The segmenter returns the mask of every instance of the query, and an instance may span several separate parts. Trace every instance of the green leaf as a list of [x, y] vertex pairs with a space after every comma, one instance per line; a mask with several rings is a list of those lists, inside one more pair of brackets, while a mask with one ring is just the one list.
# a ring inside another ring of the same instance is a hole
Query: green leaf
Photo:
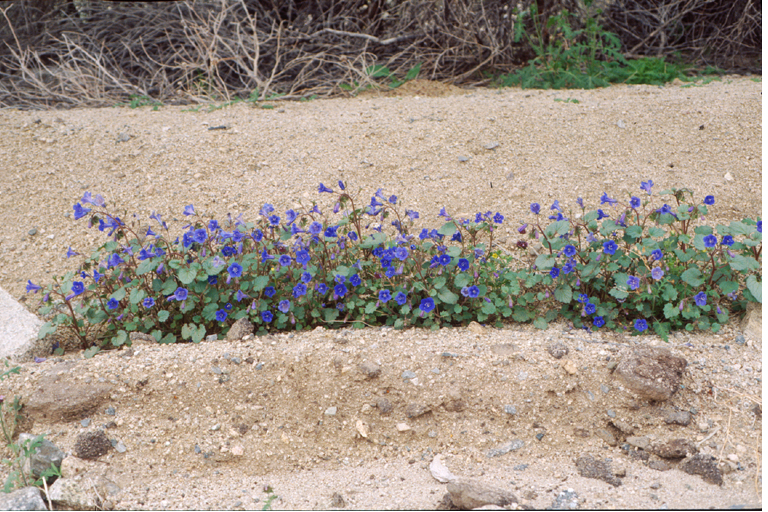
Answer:
[[551, 255], [541, 254], [536, 258], [535, 263], [536, 267], [540, 270], [545, 272], [551, 270], [555, 263], [555, 257]]
[[629, 226], [626, 230], [626, 234], [635, 239], [643, 238], [642, 237], [643, 231], [641, 226], [633, 225]]
[[169, 333], [162, 337], [159, 341], [160, 344], [171, 344], [176, 342], [176, 336], [173, 334]]
[[253, 281], [253, 291], [258, 292], [262, 291], [266, 287], [269, 282], [269, 276], [258, 276]]
[[394, 325], [393, 327], [396, 329], [402, 329], [404, 325], [404, 322], [402, 318], [399, 318], [395, 320]]
[[451, 236], [459, 230], [456, 225], [453, 221], [449, 221], [444, 224], [438, 229], [438, 233], [445, 236]]
[[417, 78], [421, 68], [421, 62], [419, 62], [407, 72], [404, 79], [405, 81], [409, 81], [414, 79]]
[[552, 239], [563, 235], [569, 231], [571, 227], [569, 221], [565, 220], [561, 220], [552, 223], [544, 229], [544, 233], [547, 238]]
[[182, 268], [176, 273], [179, 279], [183, 284], [187, 285], [191, 283], [196, 279], [197, 275], [197, 270], [193, 268]]
[[659, 228], [659, 227], [654, 226], [649, 228], [649, 235], [652, 237], [656, 238], [660, 238], [666, 236], [667, 232], [663, 228]]
[[680, 312], [679, 308], [673, 304], [669, 302], [665, 304], [664, 308], [664, 312], [665, 318], [669, 319], [674, 318], [678, 316]]
[[455, 304], [458, 300], [459, 296], [454, 293], [447, 288], [443, 287], [438, 292], [438, 297], [443, 303], [448, 304]]
[[512, 314], [513, 319], [517, 322], [523, 323], [529, 321], [531, 317], [528, 310], [520, 306], [515, 306], [514, 310]]
[[168, 310], [162, 310], [158, 312], [158, 320], [161, 322], [165, 322], [168, 318], [170, 314]]
[[762, 285], [760, 280], [759, 282], [754, 275], [750, 275], [746, 280], [747, 287], [750, 292], [754, 297], [758, 303], [762, 303]]
[[358, 245], [362, 248], [371, 248], [383, 244], [386, 240], [388, 236], [384, 233], [374, 233], [366, 237], [367, 238]]
[[706, 235], [698, 234], [696, 235], [695, 235], [693, 244], [696, 249], [701, 251], [705, 251], [706, 250], [706, 246], [704, 242], [704, 236]]
[[325, 322], [330, 323], [331, 323], [336, 320], [340, 313], [338, 309], [334, 308], [325, 308], [323, 311]]
[[565, 284], [560, 286], [555, 289], [554, 294], [555, 298], [559, 301], [566, 304], [571, 302], [572, 298], [572, 289], [569, 285]]
[[623, 300], [627, 298], [629, 294], [626, 290], [619, 289], [618, 287], [615, 287], [609, 291], [609, 294], [617, 299], [622, 300]]
[[140, 263], [136, 269], [136, 275], [142, 275], [153, 270], [158, 263], [159, 262], [153, 262], [151, 258], [147, 258]]
[[197, 326], [193, 324], [185, 324], [182, 328], [182, 339], [191, 339], [195, 343], [200, 343], [205, 335], [206, 330], [204, 325]]
[[99, 351], [100, 353], [100, 347], [98, 346], [92, 346], [84, 351], [83, 355], [85, 359], [89, 359], [94, 357]]
[[117, 335], [112, 338], [111, 341], [112, 345], [117, 347], [121, 346], [127, 342], [129, 338], [127, 332], [124, 330], [119, 330]]
[[548, 326], [548, 324], [544, 318], [542, 317], [538, 317], [534, 320], [533, 324], [535, 327], [541, 330], [546, 330]]
[[391, 71], [385, 66], [380, 64], [376, 64], [366, 68], [366, 73], [372, 78], [378, 78], [387, 77], [391, 75]]
[[45, 322], [41, 327], [38, 333], [38, 339], [43, 339], [49, 334], [53, 334], [57, 331], [56, 327], [51, 324], [51, 322]]
[[493, 303], [484, 302], [483, 307], [482, 305], [481, 311], [487, 315], [491, 315], [497, 312], [496, 307]]
[[371, 314], [377, 309], [376, 307], [376, 303], [374, 302], [369, 302], [365, 307], [365, 313], [367, 314]]
[[440, 289], [444, 287], [446, 283], [446, 277], [441, 275], [434, 279], [432, 286], [435, 289]]
[[754, 258], [738, 255], [735, 257], [730, 259], [729, 266], [734, 270], [740, 271], [751, 270], [756, 270], [760, 268], [760, 266]]
[[694, 229], [694, 233], [698, 235], [707, 236], [713, 233], [712, 228], [711, 226], [704, 225], [700, 225], [702, 226], [698, 226]]
[[469, 285], [471, 281], [471, 277], [466, 273], [463, 272], [456, 275], [454, 279], [454, 284], [456, 288], [461, 289]]
[[703, 280], [702, 274], [698, 267], [691, 267], [681, 274], [681, 279], [690, 286], [695, 288], [699, 286], [704, 283], [704, 278]]
[[130, 300], [131, 304], [137, 304], [146, 298], [146, 294], [144, 290], [139, 288], [134, 288], [130, 294]]
[[662, 298], [666, 301], [672, 301], [676, 299], [678, 295], [677, 290], [671, 284], [667, 284], [664, 288], [662, 292]]
[[115, 300], [120, 301], [124, 299], [126, 294], [126, 290], [124, 286], [123, 286], [111, 294], [110, 298]]

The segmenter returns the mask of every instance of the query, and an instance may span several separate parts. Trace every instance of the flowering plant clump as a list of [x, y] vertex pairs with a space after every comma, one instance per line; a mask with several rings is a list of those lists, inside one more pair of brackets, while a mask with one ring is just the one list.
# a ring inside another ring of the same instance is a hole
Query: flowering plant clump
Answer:
[[[437, 229], [413, 230], [419, 212], [398, 209], [398, 198], [379, 189], [365, 206], [358, 206], [342, 181], [332, 216], [322, 213], [317, 203], [297, 211], [276, 212], [270, 203], [262, 206], [258, 221], [205, 219], [189, 204], [182, 213], [190, 219], [175, 240], [162, 216], [153, 212], [150, 225], [127, 224], [108, 210], [104, 198], [87, 193], [74, 207], [75, 219], [87, 218], [89, 227], [96, 226], [111, 239], [92, 253], [76, 271], [54, 279], [43, 291], [41, 314], [57, 313], [40, 330], [40, 338], [62, 327], [78, 338], [89, 356], [106, 345], [126, 345], [132, 330], [150, 334], [159, 342], [200, 341], [208, 334], [224, 334], [237, 319], [248, 318], [260, 332], [310, 329], [321, 324], [329, 327], [390, 325], [394, 327], [464, 325], [473, 320], [501, 325], [506, 318], [545, 327], [560, 314], [578, 328], [643, 331], [651, 327], [664, 339], [672, 329], [717, 329], [749, 301], [761, 302], [760, 281], [761, 221], [746, 220], [712, 228], [694, 223], [715, 201], [708, 195], [700, 205], [684, 199], [693, 193], [677, 189], [661, 193], [675, 198], [675, 206], [650, 207], [652, 181], [642, 183], [645, 201], [633, 196], [625, 203], [602, 195], [600, 209], [588, 212], [579, 197], [580, 215], [567, 214], [556, 200], [548, 212], [535, 202], [530, 209], [535, 219], [517, 230], [542, 246], [541, 253], [524, 269], [494, 245], [494, 230], [506, 220], [500, 212], [477, 213], [474, 219], [454, 219], [442, 208], [443, 224]], [[319, 193], [337, 194], [332, 188], [319, 184]], [[516, 247], [526, 250], [529, 242], [521, 238]], [[30, 281], [27, 292], [42, 290]], [[66, 257], [79, 255], [70, 248]]]

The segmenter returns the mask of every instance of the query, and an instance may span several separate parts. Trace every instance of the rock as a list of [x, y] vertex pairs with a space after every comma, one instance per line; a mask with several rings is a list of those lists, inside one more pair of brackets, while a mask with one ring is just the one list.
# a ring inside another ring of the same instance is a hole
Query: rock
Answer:
[[691, 442], [682, 438], [652, 445], [649, 450], [656, 455], [662, 458], [669, 459], [681, 459], [690, 455], [694, 455], [698, 453], [698, 448]]
[[577, 373], [577, 369], [575, 363], [572, 361], [568, 360], [563, 363], [563, 368], [567, 373], [571, 375], [575, 375]]
[[604, 440], [609, 446], [616, 446], [618, 443], [615, 437], [611, 432], [606, 429], [599, 429], [595, 431], [595, 435], [600, 438]]
[[244, 317], [237, 320], [230, 328], [227, 334], [226, 339], [229, 341], [234, 341], [243, 339], [246, 336], [254, 333], [254, 326], [248, 319]]
[[401, 377], [403, 380], [407, 380], [412, 379], [416, 377], [416, 375], [413, 371], [407, 370], [402, 373]]
[[407, 406], [405, 411], [408, 418], [415, 418], [423, 415], [430, 412], [430, 408], [426, 406], [419, 404], [412, 403]]
[[489, 505], [495, 505], [501, 507], [507, 507], [513, 504], [517, 504], [519, 501], [515, 495], [507, 490], [485, 484], [479, 481], [469, 479], [459, 478], [448, 483], [447, 488], [451, 501], [455, 507], [464, 510], [469, 510]]
[[120, 133], [119, 133], [116, 139], [117, 143], [130, 141], [129, 140], [131, 139], [131, 135], [122, 132]]
[[609, 462], [598, 460], [588, 454], [584, 454], [576, 460], [576, 464], [578, 472], [582, 477], [598, 479], [605, 481], [614, 486], [620, 486], [622, 482], [612, 473]]
[[113, 448], [109, 439], [102, 430], [98, 430], [83, 433], [79, 435], [75, 443], [73, 450], [73, 454], [79, 458], [87, 460], [93, 460], [107, 453]]
[[[39, 477], [42, 473], [49, 469], [53, 463], [59, 469], [65, 457], [64, 452], [48, 440], [42, 439], [41, 443], [35, 448], [29, 458], [24, 460], [23, 464], [25, 473], [31, 472], [35, 477]], [[21, 433], [18, 440], [20, 445], [25, 445], [30, 446], [38, 436], [26, 433]]]
[[49, 510], [42, 498], [40, 489], [36, 487], [25, 487], [7, 494], [0, 493], [0, 510], [5, 511], [44, 511]]
[[627, 435], [631, 435], [634, 431], [634, 427], [625, 421], [620, 419], [613, 419], [611, 422], [615, 427], [623, 433]]
[[377, 400], [376, 404], [379, 410], [382, 415], [386, 415], [392, 412], [394, 406], [385, 398], [381, 398]]
[[648, 462], [648, 467], [655, 470], [660, 471], [667, 471], [672, 468], [665, 462], [661, 460], [653, 460]]
[[724, 179], [726, 182], [730, 182], [734, 179], [731, 173], [730, 172], [726, 172], [725, 176], [724, 174]]
[[381, 368], [378, 364], [371, 362], [365, 362], [358, 365], [359, 370], [367, 379], [371, 379], [375, 378], [379, 376], [381, 372]]
[[467, 326], [468, 330], [474, 334], [479, 335], [483, 335], [485, 332], [485, 328], [478, 323], [479, 322], [473, 321]]
[[760, 304], [751, 302], [747, 304], [746, 313], [741, 323], [742, 331], [748, 336], [755, 340], [762, 340], [762, 304]]
[[676, 424], [686, 426], [690, 424], [692, 416], [690, 412], [686, 411], [669, 411], [665, 417], [665, 422], [668, 424]]
[[343, 497], [340, 493], [336, 492], [332, 495], [330, 503], [330, 508], [344, 508], [346, 507], [346, 503]]
[[24, 356], [33, 351], [38, 344], [37, 337], [43, 321], [25, 308], [4, 290], [0, 287], [0, 359], [9, 358], [13, 360], [32, 359], [32, 355]]
[[723, 480], [722, 475], [720, 470], [717, 466], [717, 461], [713, 456], [705, 454], [697, 454], [684, 461], [679, 468], [689, 474], [701, 476], [704, 481], [716, 485], [723, 485]]
[[632, 446], [639, 448], [643, 450], [647, 450], [650, 444], [650, 439], [645, 436], [634, 436], [626, 438], [626, 442]]
[[667, 348], [646, 346], [634, 348], [628, 356], [618, 364], [614, 373], [632, 392], [647, 400], [662, 401], [667, 400], [678, 390], [683, 373], [687, 365], [687, 361], [680, 357], [674, 356]]
[[129, 338], [131, 342], [131, 345], [152, 344], [156, 344], [157, 342], [155, 338], [152, 335], [136, 331], [132, 331], [134, 332], [129, 333]]
[[547, 351], [548, 351], [550, 355], [556, 359], [560, 359], [561, 358], [569, 353], [569, 349], [563, 342], [558, 341], [551, 344], [547, 347]]
[[97, 506], [96, 496], [83, 489], [78, 481], [66, 478], [58, 478], [49, 489], [49, 497], [58, 509], [66, 508], [72, 510], [96, 510]]
[[515, 406], [510, 404], [505, 404], [507, 405], [504, 405], [503, 409], [505, 413], [511, 415], [515, 415], [517, 411]]
[[369, 433], [369, 427], [367, 423], [362, 421], [362, 420], [357, 419], [359, 420], [356, 420], [356, 429], [361, 437], [366, 438], [367, 440]]
[[553, 503], [550, 508], [552, 510], [574, 510], [578, 508], [578, 494], [574, 490], [569, 488], [569, 489], [560, 492]]
[[63, 459], [60, 466], [61, 476], [64, 478], [73, 478], [80, 474], [87, 472], [89, 468], [88, 464], [84, 460], [72, 455], [69, 455]]
[[441, 459], [441, 454], [436, 454], [429, 466], [430, 472], [433, 477], [440, 482], [444, 483], [455, 480], [457, 477], [450, 472], [444, 465]]
[[336, 406], [333, 406], [328, 408], [324, 411], [324, 415], [329, 416], [335, 416], [338, 410]]
[[31, 418], [41, 420], [46, 423], [79, 421], [98, 409], [104, 401], [108, 399], [113, 388], [111, 384], [94, 382], [88, 383], [73, 378], [76, 373], [77, 364], [74, 360], [54, 365], [38, 382], [38, 388], [27, 397], [23, 408]]
[[405, 432], [411, 430], [411, 429], [407, 424], [403, 423], [398, 423], [397, 422], [396, 427], [399, 432]]
[[444, 408], [449, 412], [459, 412], [465, 409], [467, 404], [463, 398], [463, 394], [460, 388], [454, 388], [449, 391], [448, 395], [443, 402]]
[[516, 439], [507, 443], [496, 448], [490, 449], [486, 454], [487, 457], [490, 458], [496, 457], [507, 453], [511, 451], [515, 451], [523, 447], [525, 443], [521, 439]]

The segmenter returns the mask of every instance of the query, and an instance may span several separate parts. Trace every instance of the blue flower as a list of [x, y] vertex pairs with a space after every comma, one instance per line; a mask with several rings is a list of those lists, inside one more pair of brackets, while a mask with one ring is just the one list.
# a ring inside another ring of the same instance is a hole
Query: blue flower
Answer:
[[706, 248], [712, 248], [716, 246], [717, 244], [717, 238], [713, 235], [709, 235], [705, 236], [703, 240]]
[[245, 298], [249, 298], [249, 296], [241, 291], [242, 290], [238, 290], [236, 295], [235, 297], [238, 302], [242, 301]]
[[468, 297], [471, 298], [477, 298], [479, 295], [479, 289], [477, 286], [473, 285], [468, 288]]
[[421, 300], [420, 304], [419, 309], [425, 313], [428, 313], [435, 309], [435, 305], [434, 301], [431, 297], [427, 297], [427, 298]]
[[629, 276], [627, 280], [627, 284], [630, 290], [635, 290], [639, 287], [640, 283], [640, 280], [635, 276]]
[[384, 290], [380, 290], [378, 296], [379, 300], [385, 303], [389, 301], [392, 297], [391, 296], [391, 292], [386, 289], [382, 289]]
[[338, 275], [335, 275], [334, 279], [336, 283], [341, 284], [345, 283], [346, 279], [346, 277], [340, 274], [336, 274]]
[[663, 254], [661, 250], [659, 249], [657, 249], [651, 252], [651, 256], [653, 257], [654, 261], [658, 261], [662, 259], [663, 258]]
[[230, 265], [227, 270], [230, 276], [230, 277], [235, 278], [241, 277], [243, 269], [241, 265], [235, 262]]
[[329, 193], [333, 193], [333, 190], [325, 186], [324, 184], [320, 183], [319, 185], [318, 192], [321, 193], [325, 192]]
[[144, 299], [143, 303], [144, 307], [148, 309], [152, 308], [155, 304], [155, 300], [153, 298], [149, 297], [148, 297]]
[[358, 240], [358, 236], [356, 232], [352, 231], [349, 231], [347, 235], [351, 241], [356, 241]]
[[415, 220], [419, 218], [419, 213], [413, 210], [411, 210], [407, 209], [405, 213], [408, 216], [411, 221]]
[[90, 212], [91, 212], [91, 209], [86, 208], [82, 207], [79, 203], [77, 203], [73, 206], [74, 212], [74, 219], [77, 220], [85, 216]]
[[69, 258], [73, 256], [75, 256], [81, 254], [74, 251], [73, 251], [71, 247], [69, 247], [67, 253], [66, 252], [66, 257]]
[[643, 190], [647, 191], [648, 195], [651, 195], [651, 189], [653, 185], [653, 184], [652, 180], [648, 180], [647, 182], [645, 181], [641, 182], [641, 184], [640, 189]]
[[651, 275], [654, 280], [660, 280], [664, 275], [664, 271], [660, 268], [662, 267], [654, 267], [652, 271], [651, 270]]
[[614, 255], [618, 247], [614, 241], [611, 240], [603, 242], [603, 251], [605, 254]]
[[556, 279], [559, 275], [560, 271], [557, 267], [553, 267], [550, 272], [549, 275], [550, 275], [552, 279]]
[[312, 274], [311, 274], [308, 272], [303, 272], [301, 276], [301, 280], [303, 283], [307, 283], [311, 282], [312, 278]]
[[273, 315], [270, 311], [266, 310], [261, 312], [261, 316], [262, 320], [266, 323], [270, 323], [273, 319]]
[[563, 252], [566, 256], [570, 258], [574, 256], [575, 256], [576, 252], [577, 252], [576, 248], [572, 245], [568, 244], [564, 249]]
[[277, 215], [271, 215], [268, 219], [269, 223], [273, 226], [275, 226], [279, 225], [280, 221], [280, 217]]
[[345, 307], [346, 306], [342, 303], [337, 303], [336, 305], [336, 309], [340, 311], [344, 311]]
[[189, 232], [187, 232], [183, 234], [182, 241], [183, 246], [186, 248], [190, 247], [194, 241], [193, 233]]
[[245, 236], [241, 231], [237, 230], [234, 230], [232, 234], [232, 238], [235, 243], [238, 243], [242, 241]]
[[583, 209], [584, 209], [583, 199], [580, 197], [579, 196], [576, 200], [577, 204]]
[[537, 215], [540, 213], [540, 205], [537, 203], [532, 203], [530, 206], [530, 208], [531, 212]]
[[762, 233], [762, 222], [760, 219], [756, 224], [757, 232]]
[[704, 199], [704, 201], [703, 201], [705, 205], [713, 205], [715, 202], [714, 196], [710, 195], [707, 195]]
[[272, 286], [267, 286], [263, 291], [265, 295], [269, 298], [270, 298], [275, 295], [276, 291], [274, 287]]
[[193, 205], [191, 204], [184, 207], [183, 213], [186, 217], [187, 216], [195, 215], [195, 211]]
[[469, 263], [468, 259], [464, 258], [460, 258], [458, 261], [457, 265], [460, 271], [465, 271], [469, 269]]
[[601, 219], [609, 217], [609, 215], [605, 214], [602, 209], [598, 209], [598, 216], [597, 220], [601, 220]]
[[297, 298], [302, 296], [306, 294], [307, 290], [307, 286], [303, 283], [298, 283], [293, 289], [292, 293], [295, 298]]
[[451, 261], [451, 257], [447, 254], [443, 254], [439, 256], [439, 261], [438, 259], [439, 264], [444, 266], [448, 265]]
[[350, 279], [350, 283], [353, 287], [357, 287], [358, 286], [361, 284], [361, 280], [358, 274], [354, 274]]
[[395, 195], [391, 195], [388, 201], [392, 204], [396, 204], [397, 200], [397, 197]]
[[83, 293], [84, 291], [84, 283], [79, 281], [75, 281], [72, 285], [71, 289], [74, 294], [75, 295], [79, 295]]
[[636, 319], [634, 323], [634, 328], [639, 331], [642, 332], [646, 330], [647, 330], [648, 326], [646, 320], [642, 319]]
[[297, 216], [296, 212], [294, 210], [290, 209], [285, 212], [286, 216], [286, 223], [289, 224], [293, 223]]
[[256, 230], [252, 232], [251, 237], [255, 240], [253, 241], [260, 242], [263, 238], [263, 233], [261, 230], [257, 229]]
[[594, 314], [596, 310], [596, 306], [595, 305], [591, 303], [587, 303], [586, 305], [585, 303], [584, 310], [585, 314], [589, 315]]
[[632, 196], [630, 200], [630, 207], [634, 209], [639, 208], [641, 205], [641, 201], [638, 197], [634, 196]]
[[574, 261], [572, 260], [568, 260], [565, 264], [562, 269], [562, 270], [564, 274], [568, 274], [574, 270], [575, 266]]
[[661, 208], [656, 210], [659, 213], [663, 215], [664, 214], [670, 214], [673, 212], [672, 211], [671, 207], [667, 204], [665, 202]]
[[406, 260], [407, 259], [409, 252], [407, 248], [403, 247], [399, 247], [395, 249], [394, 253], [395, 257], [402, 261]]
[[216, 275], [210, 275], [207, 277], [207, 281], [209, 285], [216, 285], [218, 282], [218, 276]]
[[707, 296], [705, 292], [702, 291], [695, 295], [694, 298], [696, 305], [701, 307], [706, 305], [707, 300]]
[[172, 296], [172, 298], [178, 301], [185, 301], [188, 296], [188, 290], [182, 287], [178, 287]]
[[496, 224], [500, 224], [503, 222], [504, 218], [504, 216], [500, 213], [498, 212], [494, 215], [493, 220]]
[[112, 298], [107, 303], [107, 308], [111, 310], [113, 310], [117, 308], [119, 304], [119, 303], [116, 299]]
[[407, 296], [406, 294], [402, 292], [398, 292], [395, 297], [395, 301], [398, 305], [402, 305], [401, 306], [405, 304], [407, 300]]
[[721, 245], [731, 246], [734, 244], [734, 240], [732, 236], [730, 235], [725, 235], [721, 241]]
[[279, 261], [280, 265], [283, 266], [288, 266], [292, 263], [292, 259], [289, 255], [285, 254], [280, 256]]
[[462, 242], [462, 236], [460, 231], [457, 231], [452, 235], [451, 240], [453, 241]]
[[291, 302], [286, 299], [279, 302], [278, 308], [281, 312], [286, 313], [290, 310], [291, 306]]
[[593, 324], [594, 326], [599, 328], [603, 326], [605, 323], [605, 322], [602, 316], [595, 316], [593, 320]]
[[337, 237], [337, 232], [338, 226], [331, 226], [325, 229], [324, 236], [328, 238], [333, 238]]
[[220, 228], [217, 220], [213, 219], [209, 221], [208, 225], [208, 229], [213, 232], [214, 231]]
[[611, 198], [604, 192], [600, 200], [600, 204], [606, 204], [606, 203], [612, 206], [618, 201]]
[[224, 322], [226, 319], [228, 315], [227, 311], [223, 310], [225, 309], [221, 309], [216, 312], [215, 316], [217, 321], [220, 322]]
[[26, 291], [28, 294], [31, 290], [34, 294], [35, 293], [41, 289], [43, 289], [41, 287], [32, 283], [31, 280], [28, 280], [28, 284], [26, 286]]
[[348, 290], [344, 284], [337, 284], [334, 288], [334, 292], [337, 296], [342, 297], [346, 294]]
[[194, 231], [193, 236], [194, 241], [200, 244], [204, 243], [206, 241], [207, 237], [207, 231], [203, 228], [199, 228]]
[[338, 184], [339, 188], [343, 191], [345, 190], [345, 186], [343, 182], [340, 180], [338, 180]]
[[309, 228], [309, 232], [313, 235], [318, 235], [322, 232], [323, 228], [321, 223], [320, 223], [316, 221], [310, 224]]

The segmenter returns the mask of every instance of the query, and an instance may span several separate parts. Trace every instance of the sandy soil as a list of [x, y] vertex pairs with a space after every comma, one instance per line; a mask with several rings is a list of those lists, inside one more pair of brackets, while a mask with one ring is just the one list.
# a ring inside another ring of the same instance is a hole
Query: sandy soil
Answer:
[[[554, 323], [547, 332], [515, 324], [503, 329], [442, 329], [436, 333], [371, 329], [285, 334], [241, 341], [168, 346], [144, 345], [83, 360], [79, 353], [60, 358], [78, 362], [67, 374], [71, 380], [114, 382], [111, 416], [102, 406], [87, 429], [78, 421], [62, 424], [39, 421], [28, 427], [70, 452], [79, 433], [114, 421], [106, 433], [126, 445], [126, 453], [113, 452], [88, 465], [122, 488], [107, 504], [119, 509], [262, 508], [274, 488], [273, 509], [339, 507], [338, 492], [347, 508], [437, 508], [446, 487], [430, 477], [428, 462], [438, 453], [452, 472], [512, 490], [527, 505], [544, 509], [566, 488], [576, 491], [580, 508], [700, 508], [761, 505], [761, 416], [753, 408], [761, 399], [761, 339], [738, 339], [739, 325], [728, 326], [717, 334], [677, 334], [666, 344], [657, 338], [585, 333]], [[104, 235], [72, 220], [72, 206], [86, 190], [104, 195], [109, 203], [145, 219], [155, 210], [181, 228], [185, 204], [220, 219], [231, 213], [254, 219], [265, 201], [283, 209], [317, 200], [328, 208], [329, 195], [317, 196], [317, 185], [343, 179], [364, 199], [380, 187], [420, 213], [423, 226], [437, 227], [440, 206], [457, 217], [491, 209], [507, 216], [504, 244], [514, 245], [517, 225], [527, 220], [530, 202], [572, 204], [577, 195], [594, 206], [604, 191], [612, 197], [639, 193], [639, 181], [653, 179], [655, 191], [687, 186], [700, 198], [711, 193], [717, 198], [708, 221], [718, 223], [762, 215], [761, 82], [747, 77], [727, 77], [705, 85], [619, 86], [593, 91], [460, 90], [417, 80], [393, 94], [368, 93], [356, 98], [276, 104], [270, 109], [241, 105], [210, 111], [185, 107], [88, 109], [65, 111], [0, 111], [0, 286], [22, 300], [27, 279], [39, 284], [78, 266], [79, 258], [64, 258], [68, 246], [87, 254]], [[617, 383], [608, 366], [626, 349], [637, 344], [663, 344], [689, 361], [682, 390], [662, 405], [639, 401]], [[612, 425], [617, 418], [654, 442], [684, 437], [719, 459], [726, 474], [720, 487], [674, 468], [661, 473], [620, 448], [628, 434]], [[573, 461], [584, 452], [612, 462], [625, 475], [621, 487], [579, 476]], [[23, 375], [10, 380], [2, 393], [26, 395], [58, 361], [49, 358], [44, 364], [25, 363]], [[667, 424], [664, 419], [674, 410], [696, 411], [689, 426]], [[525, 442], [521, 449], [489, 459], [486, 452], [516, 438]], [[380, 376], [367, 380], [357, 366], [368, 361], [382, 365]], [[546, 350], [556, 340], [570, 347], [569, 355], [557, 361]], [[422, 405], [428, 412], [410, 419], [405, 412], [411, 404]], [[619, 443], [611, 447], [596, 433], [608, 429]], [[387, 398], [394, 410], [383, 415], [379, 400]], [[401, 377], [406, 369], [417, 374], [417, 382]]]

